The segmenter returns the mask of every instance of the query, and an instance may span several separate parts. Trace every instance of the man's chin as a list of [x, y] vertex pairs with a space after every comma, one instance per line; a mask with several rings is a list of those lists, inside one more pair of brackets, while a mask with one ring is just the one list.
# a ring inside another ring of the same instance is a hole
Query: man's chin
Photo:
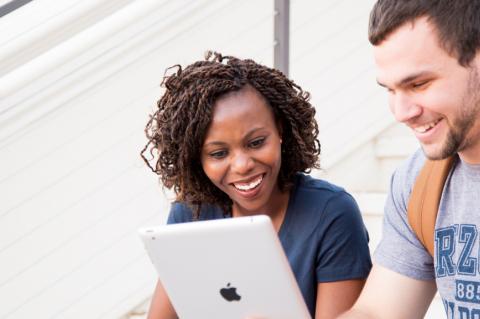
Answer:
[[447, 158], [455, 153], [453, 150], [452, 152], [444, 147], [439, 147], [435, 145], [423, 145], [422, 143], [421, 147], [424, 154], [429, 160], [442, 160]]

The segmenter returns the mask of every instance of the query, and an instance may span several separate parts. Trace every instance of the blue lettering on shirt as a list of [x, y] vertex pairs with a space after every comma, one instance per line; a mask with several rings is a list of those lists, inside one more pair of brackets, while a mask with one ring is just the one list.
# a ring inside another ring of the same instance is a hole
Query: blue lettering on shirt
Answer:
[[459, 242], [465, 244], [460, 255], [458, 263], [458, 273], [464, 275], [475, 276], [477, 268], [477, 258], [471, 256], [471, 254], [477, 235], [476, 225], [461, 225], [460, 228]]
[[480, 284], [479, 282], [460, 280], [455, 280], [455, 285], [456, 289], [455, 298], [458, 301], [480, 304]]
[[435, 230], [436, 258], [436, 277], [438, 278], [455, 275], [455, 266], [452, 257], [455, 251], [455, 226], [451, 226]]

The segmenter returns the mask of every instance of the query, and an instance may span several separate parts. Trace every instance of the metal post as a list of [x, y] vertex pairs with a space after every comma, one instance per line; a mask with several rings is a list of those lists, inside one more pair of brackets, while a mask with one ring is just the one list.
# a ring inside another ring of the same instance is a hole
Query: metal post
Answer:
[[289, 18], [290, 0], [274, 0], [274, 8], [275, 12], [274, 25], [274, 67], [282, 72], [287, 76], [289, 72]]
[[0, 7], [0, 17], [4, 16], [9, 13], [28, 3], [32, 1], [33, 0], [12, 0], [14, 1], [10, 1]]

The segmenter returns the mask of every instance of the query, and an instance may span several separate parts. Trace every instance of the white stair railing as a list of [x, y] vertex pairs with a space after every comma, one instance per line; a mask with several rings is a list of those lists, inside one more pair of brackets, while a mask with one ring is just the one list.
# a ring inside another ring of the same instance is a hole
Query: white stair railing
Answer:
[[[8, 141], [19, 130], [28, 126], [37, 119], [53, 111], [67, 101], [102, 82], [102, 81], [171, 39], [184, 30], [192, 27], [212, 11], [225, 5], [219, 2], [197, 1], [193, 4], [189, 1], [170, 1], [146, 0], [132, 3], [119, 11], [62, 43], [45, 53], [17, 68], [0, 79], [0, 146]], [[158, 20], [158, 10], [165, 19]]]

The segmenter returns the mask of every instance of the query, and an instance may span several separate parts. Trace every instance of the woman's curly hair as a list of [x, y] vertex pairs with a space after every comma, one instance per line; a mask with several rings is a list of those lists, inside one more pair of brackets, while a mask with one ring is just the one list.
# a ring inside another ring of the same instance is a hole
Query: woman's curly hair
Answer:
[[[282, 145], [281, 166], [278, 178], [278, 185], [281, 190], [287, 190], [293, 185], [294, 177], [297, 172], [309, 172], [311, 168], [319, 168], [318, 159], [320, 152], [320, 144], [317, 138], [318, 128], [315, 118], [315, 109], [309, 102], [309, 93], [303, 90], [279, 71], [259, 64], [249, 59], [244, 60], [208, 51], [205, 60], [195, 62], [184, 69], [179, 65], [173, 66], [178, 69], [172, 74], [164, 77], [162, 84], [166, 89], [163, 95], [157, 103], [158, 109], [151, 117], [144, 130], [149, 141], [140, 154], [151, 170], [160, 176], [161, 181], [166, 188], [173, 188], [176, 194], [176, 200], [184, 202], [194, 209], [194, 218], [198, 218], [202, 204], [211, 204], [222, 208], [226, 215], [230, 214], [232, 203], [229, 197], [212, 183], [203, 171], [201, 163], [201, 152], [207, 129], [211, 121], [214, 104], [219, 97], [230, 92], [240, 90], [248, 84], [261, 93], [271, 107], [282, 128]], [[144, 154], [148, 151], [152, 156], [153, 160], [148, 160]], [[154, 161], [153, 167], [149, 162]]]

